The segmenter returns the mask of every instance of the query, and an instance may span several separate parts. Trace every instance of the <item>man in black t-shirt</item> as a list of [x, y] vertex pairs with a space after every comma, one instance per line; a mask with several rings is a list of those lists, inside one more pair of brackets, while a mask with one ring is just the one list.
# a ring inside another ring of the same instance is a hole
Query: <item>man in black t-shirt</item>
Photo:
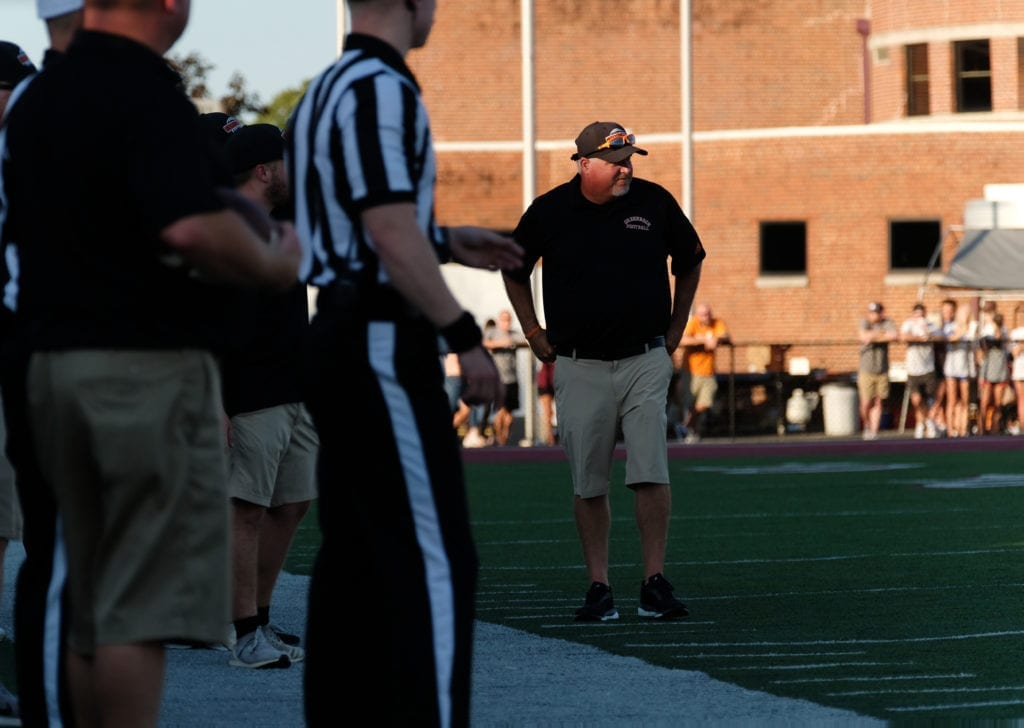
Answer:
[[84, 25], [60, 62], [45, 68], [20, 96], [7, 124], [8, 231], [19, 250], [18, 305], [31, 355], [28, 376], [29, 415], [43, 478], [55, 493], [68, 559], [68, 597], [71, 603], [67, 666], [76, 713], [108, 725], [156, 725], [163, 683], [167, 641], [220, 642], [229, 616], [228, 517], [219, 371], [210, 350], [217, 335], [208, 308], [222, 282], [259, 284], [282, 290], [294, 283], [298, 259], [297, 240], [291, 225], [277, 225], [271, 246], [216, 194], [208, 150], [201, 142], [196, 110], [181, 91], [180, 79], [162, 58], [187, 25], [189, 4], [144, 0], [111, 0], [86, 6]]

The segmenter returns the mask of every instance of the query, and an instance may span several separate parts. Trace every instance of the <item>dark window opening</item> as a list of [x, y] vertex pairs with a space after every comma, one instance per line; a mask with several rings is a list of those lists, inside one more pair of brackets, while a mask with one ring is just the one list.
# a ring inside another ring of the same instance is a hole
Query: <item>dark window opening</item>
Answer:
[[890, 221], [890, 270], [927, 269], [932, 263], [932, 256], [937, 255], [933, 266], [941, 268], [941, 225], [939, 221]]
[[761, 274], [806, 274], [806, 222], [761, 222], [760, 229]]
[[957, 112], [992, 111], [992, 105], [990, 53], [988, 39], [954, 42], [955, 73]]

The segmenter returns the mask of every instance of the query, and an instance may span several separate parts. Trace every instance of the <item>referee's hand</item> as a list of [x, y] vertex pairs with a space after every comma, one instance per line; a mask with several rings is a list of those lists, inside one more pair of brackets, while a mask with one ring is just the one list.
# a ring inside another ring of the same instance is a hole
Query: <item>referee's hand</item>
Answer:
[[463, 382], [463, 392], [461, 398], [467, 405], [492, 404], [499, 404], [504, 401], [505, 388], [501, 380], [493, 359], [481, 344], [458, 355]]

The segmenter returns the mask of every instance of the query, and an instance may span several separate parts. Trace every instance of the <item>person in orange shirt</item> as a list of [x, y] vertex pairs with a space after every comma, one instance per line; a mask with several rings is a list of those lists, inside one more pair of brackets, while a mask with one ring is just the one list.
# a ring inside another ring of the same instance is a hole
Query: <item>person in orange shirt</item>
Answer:
[[715, 353], [719, 345], [731, 341], [725, 322], [714, 317], [710, 304], [700, 303], [695, 307], [693, 316], [689, 319], [680, 342], [681, 346], [685, 347], [685, 357], [690, 379], [689, 387], [690, 397], [689, 414], [685, 425], [688, 431], [685, 437], [687, 443], [699, 442], [706, 426], [707, 412], [711, 408], [718, 387], [715, 375]]

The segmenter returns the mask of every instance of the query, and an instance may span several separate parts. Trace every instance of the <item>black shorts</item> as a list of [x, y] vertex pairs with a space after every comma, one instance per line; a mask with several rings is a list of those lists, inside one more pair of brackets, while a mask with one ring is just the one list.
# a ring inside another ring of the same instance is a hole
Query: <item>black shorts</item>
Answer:
[[935, 372], [934, 371], [921, 375], [908, 375], [907, 382], [907, 388], [910, 393], [918, 393], [923, 397], [927, 399], [934, 399], [937, 389], [937, 378]]
[[505, 395], [502, 404], [502, 408], [510, 412], [513, 412], [520, 407], [519, 387], [518, 383], [515, 382], [505, 385]]

